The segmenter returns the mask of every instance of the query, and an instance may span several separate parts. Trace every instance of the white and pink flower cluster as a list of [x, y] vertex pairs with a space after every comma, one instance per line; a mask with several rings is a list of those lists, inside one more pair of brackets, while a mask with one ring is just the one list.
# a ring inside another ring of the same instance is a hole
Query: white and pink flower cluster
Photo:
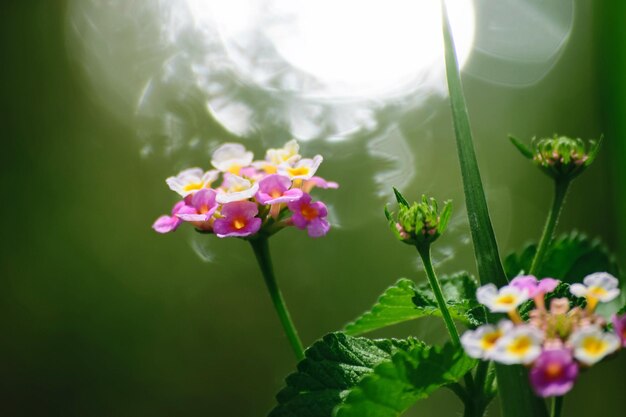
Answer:
[[[494, 313], [506, 313], [511, 320], [502, 320], [496, 325], [487, 324], [463, 334], [461, 341], [467, 354], [472, 357], [507, 364], [521, 364], [530, 367], [530, 382], [537, 395], [544, 397], [565, 395], [573, 386], [580, 368], [589, 367], [626, 345], [626, 315], [613, 317], [613, 331], [609, 330], [606, 321], [594, 312], [599, 302], [609, 302], [619, 296], [618, 280], [608, 273], [600, 272], [585, 277], [582, 284], [574, 284], [569, 288], [572, 294], [586, 299], [585, 309], [578, 307], [571, 308], [568, 298], [552, 298], [547, 307], [545, 295], [555, 290], [560, 281], [550, 278], [539, 280], [533, 276], [518, 276], [506, 286], [499, 289], [491, 283], [477, 289], [477, 300]], [[523, 321], [517, 308], [531, 298], [534, 302], [534, 309], [530, 311], [528, 321]]]
[[177, 176], [167, 178], [166, 182], [169, 188], [181, 196], [182, 200], [175, 204], [170, 215], [160, 216], [152, 226], [159, 233], [173, 232], [184, 222], [190, 223], [198, 230], [215, 234], [219, 237], [249, 237], [261, 231], [271, 234], [289, 225], [306, 230], [311, 237], [322, 237], [330, 230], [327, 206], [321, 201], [313, 201], [310, 192], [314, 187], [325, 188], [338, 188], [338, 184], [315, 175], [323, 159], [320, 154], [311, 159], [301, 157], [297, 141], [288, 141], [282, 148], [267, 150], [264, 160], [255, 161], [253, 154], [240, 144], [234, 143], [223, 144], [213, 153], [211, 163], [214, 169], [205, 172], [202, 168], [191, 168], [180, 172]]

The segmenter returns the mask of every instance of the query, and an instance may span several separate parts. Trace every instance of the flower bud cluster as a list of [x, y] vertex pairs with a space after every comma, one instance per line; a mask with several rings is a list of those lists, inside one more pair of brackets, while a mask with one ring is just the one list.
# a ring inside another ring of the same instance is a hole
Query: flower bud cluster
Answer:
[[[560, 396], [571, 390], [581, 368], [589, 367], [626, 345], [626, 315], [613, 317], [613, 331], [609, 331], [606, 321], [594, 312], [598, 302], [610, 302], [619, 295], [618, 280], [606, 272], [592, 274], [585, 277], [582, 284], [574, 284], [569, 288], [573, 296], [586, 298], [586, 308], [571, 307], [568, 298], [553, 298], [547, 307], [545, 295], [556, 289], [560, 281], [549, 278], [538, 280], [533, 276], [521, 276], [514, 279], [506, 286], [499, 289], [491, 283], [477, 289], [477, 300], [494, 313], [506, 313], [511, 320], [502, 320], [496, 325], [487, 324], [464, 333], [461, 339], [464, 349], [470, 357], [491, 360], [504, 364], [523, 364], [530, 368], [530, 382], [536, 394], [543, 397]], [[534, 300], [534, 309], [530, 311], [528, 322], [522, 321], [518, 307], [530, 299]]]
[[397, 218], [393, 219], [393, 215], [386, 210], [386, 215], [390, 223], [392, 230], [400, 240], [406, 243], [414, 245], [420, 245], [432, 243], [446, 230], [451, 213], [451, 201], [446, 201], [443, 208], [440, 213], [436, 199], [423, 196], [421, 202], [415, 202], [410, 206], [401, 194], [395, 189], [399, 204]]
[[592, 140], [587, 144], [579, 138], [575, 139], [556, 135], [551, 138], [543, 138], [539, 139], [533, 138], [530, 149], [516, 139], [511, 137], [512, 142], [520, 151], [525, 156], [530, 159], [544, 171], [548, 175], [558, 180], [570, 180], [582, 173], [594, 160], [598, 152], [601, 140], [597, 142]]
[[183, 199], [174, 205], [171, 215], [160, 216], [152, 226], [159, 233], [173, 232], [185, 221], [200, 231], [215, 234], [219, 237], [253, 237], [258, 233], [271, 234], [289, 225], [306, 230], [311, 237], [322, 237], [331, 229], [327, 219], [328, 211], [326, 205], [320, 201], [313, 202], [310, 192], [314, 187], [325, 188], [338, 188], [338, 184], [315, 175], [323, 159], [320, 154], [311, 159], [302, 158], [296, 140], [288, 141], [282, 148], [267, 150], [264, 160], [254, 161], [253, 153], [240, 144], [232, 143], [223, 144], [213, 153], [211, 163], [214, 169], [205, 172], [202, 168], [188, 168], [176, 176], [167, 178], [166, 182], [170, 189], [179, 194]]

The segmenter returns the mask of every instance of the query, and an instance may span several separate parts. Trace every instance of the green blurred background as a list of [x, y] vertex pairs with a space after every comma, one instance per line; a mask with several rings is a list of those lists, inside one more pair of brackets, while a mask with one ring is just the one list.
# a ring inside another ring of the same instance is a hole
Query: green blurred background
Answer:
[[[246, 243], [234, 239], [208, 243], [214, 261], [206, 263], [191, 247], [205, 247], [189, 229], [160, 237], [149, 228], [155, 218], [168, 210], [173, 198], [162, 180], [180, 168], [180, 162], [161, 154], [142, 158], [134, 126], [123, 123], [96, 99], [66, 47], [65, 1], [4, 1], [0, 7], [0, 37], [3, 146], [1, 154], [2, 208], [2, 249], [0, 253], [0, 416], [262, 416], [274, 405], [274, 396], [295, 364]], [[624, 259], [624, 153], [625, 42], [623, 29], [626, 10], [622, 2], [578, 2], [577, 19], [568, 45], [554, 69], [536, 85], [510, 89], [466, 76], [465, 83], [479, 156], [498, 240], [505, 254], [538, 237], [550, 199], [550, 182], [514, 151], [505, 138], [508, 132], [523, 138], [556, 132], [590, 139], [605, 133], [606, 145], [598, 162], [574, 184], [559, 230], [577, 228], [592, 236], [599, 236]], [[313, 240], [292, 229], [278, 234], [271, 242], [277, 274], [295, 321], [306, 344], [340, 327], [370, 306], [383, 289], [402, 276], [424, 280], [413, 251], [395, 242], [381, 214], [387, 199], [375, 194], [372, 174], [384, 163], [371, 156], [358, 138], [342, 145], [304, 144], [305, 153], [324, 152], [327, 157], [320, 174], [343, 184], [341, 189], [318, 194], [333, 205], [343, 227], [334, 229], [325, 239]], [[447, 102], [433, 101], [427, 126], [415, 124], [419, 110], [398, 120], [399, 130], [409, 139], [417, 174], [404, 194], [413, 199], [423, 192], [456, 201], [455, 227], [440, 243], [454, 253], [454, 259], [440, 262], [441, 273], [474, 268], [471, 246], [467, 243], [462, 194]], [[566, 402], [564, 415], [623, 416], [625, 353], [584, 373]], [[408, 415], [457, 415], [461, 405], [443, 390], [415, 407]], [[427, 320], [384, 331], [378, 335], [415, 335], [436, 343], [446, 339], [439, 320]], [[219, 126], [210, 126], [203, 139], [223, 140]], [[208, 166], [208, 153], [201, 151], [187, 163]], [[264, 145], [250, 140], [245, 144], [259, 155]], [[489, 415], [499, 415], [495, 405]]]

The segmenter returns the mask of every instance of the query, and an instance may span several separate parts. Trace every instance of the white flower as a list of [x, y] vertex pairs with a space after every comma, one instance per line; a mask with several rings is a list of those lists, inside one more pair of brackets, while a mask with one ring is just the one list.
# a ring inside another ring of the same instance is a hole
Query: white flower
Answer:
[[191, 168], [180, 172], [177, 176], [167, 178], [166, 182], [170, 189], [178, 193], [183, 197], [205, 188], [210, 188], [212, 183], [217, 179], [219, 172], [214, 170], [207, 171], [206, 173], [200, 168]]
[[236, 143], [225, 143], [213, 152], [211, 163], [215, 168], [222, 172], [230, 172], [238, 175], [240, 168], [249, 166], [253, 159], [253, 153], [247, 150], [243, 145]]
[[604, 332], [597, 326], [587, 326], [573, 332], [569, 339], [569, 343], [574, 347], [574, 357], [582, 363], [589, 366], [594, 364], [618, 349], [620, 345], [620, 339], [613, 333]]
[[294, 139], [285, 144], [282, 148], [272, 149], [267, 150], [265, 158], [267, 162], [276, 166], [283, 164], [283, 163], [292, 164], [298, 161], [301, 157], [299, 154], [299, 146], [296, 140]]
[[293, 164], [284, 163], [278, 167], [278, 171], [281, 175], [285, 175], [291, 179], [300, 179], [307, 180], [314, 176], [316, 172], [323, 160], [322, 155], [317, 155], [312, 159], [302, 159]]
[[586, 276], [583, 281], [584, 285], [579, 283], [570, 285], [570, 292], [574, 295], [580, 297], [592, 298], [597, 304], [597, 301], [606, 302], [612, 301], [614, 299], [619, 295], [620, 291], [618, 287], [618, 279], [606, 272], [598, 272]]
[[531, 364], [541, 353], [541, 345], [544, 339], [544, 335], [542, 331], [535, 327], [530, 325], [521, 325], [515, 327], [502, 336], [497, 342], [492, 354], [493, 360], [505, 364]]
[[512, 329], [513, 323], [507, 320], [503, 320], [499, 322], [497, 327], [489, 324], [478, 327], [476, 330], [471, 330], [467, 331], [462, 335], [461, 340], [462, 345], [468, 356], [479, 359], [490, 359], [497, 342], [505, 333]]
[[476, 292], [477, 299], [480, 303], [486, 306], [493, 312], [501, 312], [506, 313], [514, 311], [519, 305], [528, 300], [528, 292], [512, 286], [504, 286], [499, 291], [494, 284], [488, 284], [478, 288], [477, 293]]
[[216, 201], [221, 204], [237, 201], [247, 200], [253, 197], [257, 192], [259, 187], [258, 183], [253, 183], [246, 179], [233, 174], [226, 173], [224, 179], [223, 184], [217, 191]]

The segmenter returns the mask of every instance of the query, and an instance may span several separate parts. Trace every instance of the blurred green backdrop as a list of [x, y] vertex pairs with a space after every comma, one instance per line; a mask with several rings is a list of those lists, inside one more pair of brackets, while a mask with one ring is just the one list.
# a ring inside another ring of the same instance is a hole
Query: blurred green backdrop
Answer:
[[[150, 229], [151, 222], [173, 202], [162, 180], [180, 167], [166, 156], [141, 157], [134, 127], [125, 125], [101, 106], [87, 86], [82, 72], [66, 51], [64, 1], [4, 1], [0, 7], [0, 35], [3, 144], [0, 169], [3, 189], [0, 279], [0, 416], [262, 416], [274, 403], [273, 397], [295, 365], [246, 243], [232, 239], [210, 245], [215, 261], [205, 263], [190, 247], [198, 242], [189, 229], [161, 237]], [[550, 182], [512, 150], [505, 137], [510, 132], [524, 138], [556, 132], [590, 139], [604, 132], [608, 138], [600, 159], [573, 187], [559, 230], [575, 228], [602, 238], [623, 257], [624, 197], [624, 32], [625, 7], [619, 2], [579, 3], [575, 27], [565, 53], [551, 73], [537, 85], [519, 89], [493, 85], [468, 77], [465, 81], [479, 157], [487, 187], [494, 223], [502, 251], [507, 253], [539, 235], [550, 198]], [[312, 240], [290, 229], [276, 236], [271, 242], [277, 273], [292, 314], [306, 344], [340, 327], [369, 306], [383, 289], [402, 276], [424, 280], [413, 251], [395, 242], [381, 216], [385, 199], [376, 195], [370, 174], [381, 162], [368, 155], [359, 140], [330, 149], [312, 143], [304, 152], [329, 151], [321, 173], [343, 184], [339, 191], [325, 193], [345, 227], [333, 230], [325, 239]], [[442, 273], [474, 268], [470, 245], [461, 241], [465, 233], [462, 193], [446, 101], [435, 101], [427, 138], [413, 123], [419, 114], [400, 119], [400, 130], [410, 139], [418, 175], [404, 194], [413, 198], [424, 192], [455, 200], [457, 229], [443, 238], [456, 257], [440, 264]], [[626, 354], [584, 373], [565, 406], [565, 415], [622, 416]], [[444, 391], [417, 405], [410, 415], [455, 415], [461, 406]], [[444, 340], [443, 328], [436, 319], [388, 330], [383, 335], [415, 335], [434, 342]], [[208, 154], [201, 153], [190, 163], [208, 166]], [[205, 139], [220, 139], [221, 131], [216, 125]], [[262, 145], [250, 141], [245, 144], [260, 154]]]

